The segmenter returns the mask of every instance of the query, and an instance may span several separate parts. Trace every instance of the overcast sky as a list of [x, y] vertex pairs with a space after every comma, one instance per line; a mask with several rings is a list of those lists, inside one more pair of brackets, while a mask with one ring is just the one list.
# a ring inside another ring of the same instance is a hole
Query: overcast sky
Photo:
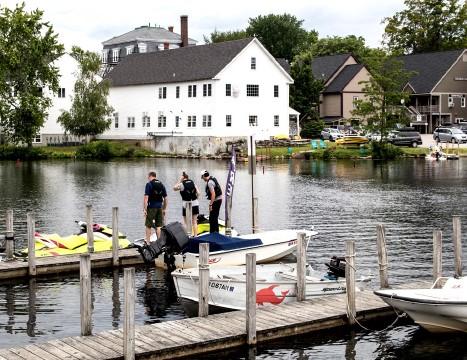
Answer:
[[[75, 44], [89, 50], [100, 51], [102, 41], [131, 30], [138, 26], [149, 24], [156, 24], [166, 28], [171, 25], [175, 27], [174, 31], [180, 33], [180, 15], [189, 15], [189, 36], [204, 44], [203, 35], [209, 35], [216, 27], [219, 31], [246, 28], [249, 18], [271, 13], [280, 14], [286, 12], [304, 20], [304, 27], [309, 30], [314, 29], [318, 31], [320, 36], [345, 35], [352, 34], [365, 37], [369, 46], [379, 46], [384, 28], [380, 21], [386, 16], [390, 16], [403, 8], [403, 0], [287, 0], [236, 0], [232, 1], [196, 0], [133, 0], [129, 1], [87, 0], [72, 1], [64, 0], [25, 0], [28, 9], [39, 8], [45, 11], [45, 19], [52, 23], [61, 40], [68, 49]], [[0, 1], [1, 6], [14, 7], [18, 1], [12, 0]]]

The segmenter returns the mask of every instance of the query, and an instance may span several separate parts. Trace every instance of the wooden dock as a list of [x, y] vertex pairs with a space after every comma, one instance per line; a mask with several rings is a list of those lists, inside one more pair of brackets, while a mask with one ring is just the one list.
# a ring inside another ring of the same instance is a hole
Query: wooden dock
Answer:
[[[235, 311], [233, 312], [179, 320], [135, 327], [135, 354], [137, 359], [170, 359], [197, 355], [208, 352], [221, 350], [245, 345], [247, 340], [245, 318], [245, 311]], [[346, 310], [346, 294], [339, 294], [275, 306], [261, 307], [257, 309], [256, 320], [257, 342], [263, 342], [314, 331], [347, 326], [348, 322]], [[31, 345], [0, 350], [0, 360], [20, 360], [29, 359], [33, 360], [84, 359], [123, 359], [123, 331], [119, 329], [97, 333], [90, 336], [69, 337]], [[390, 324], [396, 316], [393, 310], [369, 290], [357, 292], [356, 299], [357, 317], [359, 321], [381, 319], [380, 328]], [[428, 282], [419, 282], [415, 284], [407, 284], [403, 287], [427, 287]]]
[[[55, 256], [36, 258], [36, 271], [38, 276], [75, 272], [79, 274], [80, 258], [80, 254], [75, 255], [67, 255]], [[28, 276], [28, 263], [27, 258], [20, 258], [15, 260], [0, 262], [0, 280], [19, 278]], [[144, 263], [136, 248], [130, 248], [128, 249], [120, 249], [118, 253], [119, 261], [119, 266], [132, 266]], [[104, 251], [91, 254], [92, 269], [103, 268], [113, 268], [113, 260], [112, 251]]]

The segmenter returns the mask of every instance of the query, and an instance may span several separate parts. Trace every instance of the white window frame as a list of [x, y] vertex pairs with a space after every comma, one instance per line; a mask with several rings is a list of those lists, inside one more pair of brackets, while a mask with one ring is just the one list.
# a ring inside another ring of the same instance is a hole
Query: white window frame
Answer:
[[273, 123], [274, 127], [279, 127], [280, 125], [280, 120], [279, 115], [274, 115], [274, 121]]
[[138, 43], [138, 52], [141, 53], [146, 53], [147, 51], [147, 44], [145, 43]]
[[257, 84], [247, 84], [246, 87], [246, 93], [247, 97], [259, 97], [259, 85]]
[[42, 137], [40, 133], [39, 133], [37, 134], [36, 134], [32, 141], [32, 143], [42, 143]]
[[196, 97], [197, 89], [197, 85], [188, 85], [188, 96], [189, 98], [194, 97], [192, 98]]
[[158, 96], [159, 99], [166, 99], [167, 95], [167, 87], [159, 87], [159, 91]]
[[212, 116], [210, 115], [203, 115], [202, 126], [205, 127], [212, 127]]
[[113, 117], [114, 127], [115, 129], [119, 128], [119, 116], [118, 112], [114, 112], [112, 115]]
[[257, 127], [258, 125], [258, 116], [256, 115], [249, 115], [249, 126], [252, 127]]
[[232, 127], [232, 115], [226, 115], [226, 127]]
[[448, 107], [450, 108], [454, 107], [454, 99], [451, 93], [450, 95], [449, 93], [448, 98]]
[[356, 101], [358, 101], [360, 99], [359, 96], [353, 96], [352, 99], [352, 108], [355, 109], [357, 108], [357, 104]]
[[66, 93], [65, 88], [59, 88], [58, 93], [58, 98], [65, 98], [66, 94], [65, 96]]
[[462, 95], [461, 98], [461, 107], [464, 108], [466, 107], [466, 99], [465, 95]]
[[112, 50], [112, 62], [115, 63], [119, 61], [120, 50], [119, 48], [115, 48], [113, 49]]
[[180, 98], [180, 86], [176, 86], [176, 98]]
[[279, 96], [279, 85], [274, 85], [273, 96], [276, 98], [280, 97]]
[[167, 119], [165, 115], [161, 114], [159, 114], [158, 119], [158, 128], [166, 128], [167, 126]]
[[230, 84], [226, 84], [225, 92], [225, 96], [231, 97], [232, 95], [232, 84], [228, 83]]
[[212, 96], [212, 84], [203, 84], [203, 97], [208, 97]]
[[251, 57], [250, 62], [250, 67], [252, 70], [256, 70], [256, 65], [257, 65], [256, 61], [256, 57]]
[[127, 119], [127, 128], [135, 128], [135, 117], [133, 116], [128, 116]]
[[102, 50], [102, 52], [101, 59], [102, 63], [107, 63], [108, 61], [109, 49], [106, 49]]
[[129, 55], [133, 53], [134, 49], [134, 45], [129, 45], [131, 46], [127, 46], [126, 49], [126, 55]]
[[196, 126], [196, 115], [189, 115], [187, 118], [187, 127], [191, 128], [195, 128]]
[[148, 127], [148, 129], [151, 125], [151, 119], [147, 112], [143, 112], [142, 115], [142, 127]]
[[180, 116], [175, 116], [175, 126], [176, 128], [180, 127]]

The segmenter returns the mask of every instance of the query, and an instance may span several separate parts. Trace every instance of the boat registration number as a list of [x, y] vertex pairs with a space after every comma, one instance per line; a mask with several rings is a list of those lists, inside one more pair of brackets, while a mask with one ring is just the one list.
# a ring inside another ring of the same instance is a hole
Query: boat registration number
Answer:
[[288, 242], [288, 246], [292, 246], [297, 244], [297, 240], [292, 240]]
[[234, 290], [234, 286], [228, 285], [222, 283], [214, 282], [209, 282], [209, 287], [217, 289], [224, 290], [229, 292], [233, 292]]

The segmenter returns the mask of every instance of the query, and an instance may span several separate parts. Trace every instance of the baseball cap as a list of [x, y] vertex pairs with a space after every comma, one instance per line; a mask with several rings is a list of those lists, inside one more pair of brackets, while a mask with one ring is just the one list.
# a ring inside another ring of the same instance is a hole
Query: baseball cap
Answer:
[[206, 170], [202, 170], [200, 174], [201, 176], [202, 177], [210, 175], [208, 174], [210, 173]]

